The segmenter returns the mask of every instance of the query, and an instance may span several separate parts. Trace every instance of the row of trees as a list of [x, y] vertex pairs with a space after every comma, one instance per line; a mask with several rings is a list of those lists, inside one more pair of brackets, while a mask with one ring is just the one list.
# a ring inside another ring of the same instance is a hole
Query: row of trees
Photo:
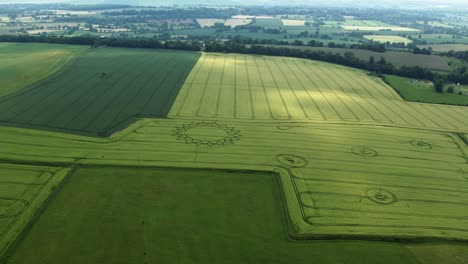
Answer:
[[51, 43], [63, 44], [86, 45], [94, 47], [104, 46], [115, 47], [140, 48], [163, 49], [188, 50], [193, 51], [201, 51], [203, 45], [199, 42], [183, 41], [178, 40], [176, 41], [166, 41], [162, 42], [156, 39], [142, 38], [129, 39], [123, 38], [103, 38], [91, 36], [63, 37], [47, 36], [43, 35], [39, 36], [19, 35], [0, 35], [0, 42], [28, 42]]
[[468, 62], [468, 51], [450, 51], [445, 53], [446, 56], [456, 58], [462, 60], [466, 62]]
[[135, 39], [113, 38], [101, 38], [89, 36], [67, 37], [15, 35], [0, 35], [0, 42], [33, 42], [88, 45], [95, 47], [103, 46], [118, 47], [141, 48], [168, 49], [198, 51], [202, 50], [203, 44], [206, 52], [237, 53], [292, 57], [323, 61], [352, 67], [366, 70], [374, 72], [378, 75], [385, 74], [392, 74], [415, 79], [439, 80], [444, 83], [448, 82], [468, 84], [468, 72], [466, 68], [446, 74], [435, 73], [428, 69], [422, 68], [418, 66], [410, 67], [406, 66], [396, 67], [391, 63], [387, 62], [382, 56], [379, 60], [371, 56], [367, 62], [358, 58], [351, 51], [343, 53], [344, 54], [304, 49], [290, 48], [286, 46], [278, 47], [279, 46], [249, 45], [236, 41], [219, 42], [215, 41], [208, 41], [204, 43], [195, 41], [168, 41], [162, 42], [155, 39], [141, 38]]

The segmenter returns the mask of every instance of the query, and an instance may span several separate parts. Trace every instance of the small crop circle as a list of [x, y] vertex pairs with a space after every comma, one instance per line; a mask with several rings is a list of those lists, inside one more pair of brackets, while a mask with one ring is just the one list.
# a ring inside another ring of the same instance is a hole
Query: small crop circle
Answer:
[[432, 149], [432, 145], [430, 143], [422, 141], [418, 141], [414, 140], [416, 141], [410, 141], [410, 144], [415, 147], [417, 147], [423, 149], [429, 150]]
[[198, 122], [196, 123], [186, 124], [176, 128], [174, 134], [178, 140], [182, 140], [189, 144], [194, 144], [198, 146], [202, 145], [211, 146], [218, 145], [233, 144], [235, 140], [239, 140], [240, 132], [234, 128], [223, 124], [219, 124], [216, 122]]
[[293, 167], [298, 168], [307, 166], [308, 162], [305, 158], [296, 155], [290, 154], [280, 154], [276, 156], [277, 161], [289, 167]]
[[378, 152], [370, 148], [359, 146], [355, 147], [354, 146], [351, 150], [353, 154], [365, 157], [376, 157], [379, 155]]
[[365, 196], [370, 200], [376, 203], [384, 205], [389, 205], [393, 204], [397, 202], [397, 198], [396, 195], [389, 191], [384, 189], [374, 188], [369, 188], [365, 190]]

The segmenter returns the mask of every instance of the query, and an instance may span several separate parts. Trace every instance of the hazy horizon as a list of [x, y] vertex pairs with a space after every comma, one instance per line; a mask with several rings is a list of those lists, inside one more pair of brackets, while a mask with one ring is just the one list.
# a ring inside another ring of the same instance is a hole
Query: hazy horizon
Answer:
[[289, 0], [286, 5], [284, 1], [276, 0], [227, 0], [223, 1], [213, 0], [199, 0], [195, 1], [191, 0], [179, 0], [177, 1], [171, 0], [98, 0], [94, 1], [90, 0], [0, 0], [0, 4], [36, 4], [55, 3], [84, 4], [124, 4], [144, 6], [184, 5], [254, 5], [277, 6], [295, 6], [299, 5], [312, 6], [326, 6], [349, 7], [377, 7], [400, 8], [406, 8], [410, 9], [419, 8], [441, 8], [445, 9], [456, 8], [468, 8], [468, 2], [465, 0], [417, 0], [405, 1], [383, 0], [377, 2], [372, 0], [362, 0], [358, 1], [348, 0], [332, 0], [324, 2], [319, 2], [303, 0]]

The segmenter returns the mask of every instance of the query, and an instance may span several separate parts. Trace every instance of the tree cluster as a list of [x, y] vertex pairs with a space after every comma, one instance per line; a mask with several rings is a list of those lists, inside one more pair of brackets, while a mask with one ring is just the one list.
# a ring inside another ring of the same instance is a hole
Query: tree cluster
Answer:
[[91, 36], [63, 37], [48, 36], [40, 35], [42, 36], [14, 35], [0, 35], [0, 42], [28, 42], [51, 43], [63, 44], [86, 45], [94, 47], [106, 46], [113, 47], [140, 48], [163, 49], [188, 50], [193, 51], [200, 51], [202, 46], [199, 42], [179, 41], [181, 40], [173, 41], [166, 41], [162, 42], [156, 39], [144, 38], [134, 38], [130, 39], [122, 38], [103, 38]]

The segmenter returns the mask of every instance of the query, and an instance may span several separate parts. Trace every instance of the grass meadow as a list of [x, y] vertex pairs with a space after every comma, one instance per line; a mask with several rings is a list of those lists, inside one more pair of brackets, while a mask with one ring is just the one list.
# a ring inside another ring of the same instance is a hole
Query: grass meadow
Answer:
[[[465, 86], [449, 85], [445, 85], [444, 89], [444, 93], [437, 93], [432, 85], [428, 85], [426, 82], [418, 80], [414, 80], [407, 78], [396, 76], [386, 76], [386, 79], [391, 86], [402, 95], [405, 100], [418, 102], [433, 103], [443, 104], [458, 105], [468, 105], [468, 90]], [[448, 87], [454, 87], [454, 93], [448, 93], [447, 90]], [[458, 95], [460, 91], [463, 95]]]

